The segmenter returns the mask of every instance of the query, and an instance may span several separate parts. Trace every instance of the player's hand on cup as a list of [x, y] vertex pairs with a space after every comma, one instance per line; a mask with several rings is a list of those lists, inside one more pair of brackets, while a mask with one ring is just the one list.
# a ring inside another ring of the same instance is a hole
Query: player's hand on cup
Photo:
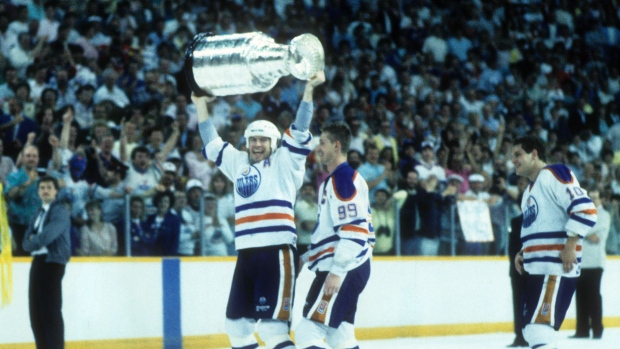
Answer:
[[315, 87], [325, 82], [326, 80], [325, 74], [322, 70], [318, 72], [308, 80], [307, 84], [312, 87]]
[[215, 100], [217, 98], [214, 96], [198, 96], [193, 93], [191, 95], [192, 102], [196, 105], [198, 106], [199, 104], [204, 105], [211, 102]]

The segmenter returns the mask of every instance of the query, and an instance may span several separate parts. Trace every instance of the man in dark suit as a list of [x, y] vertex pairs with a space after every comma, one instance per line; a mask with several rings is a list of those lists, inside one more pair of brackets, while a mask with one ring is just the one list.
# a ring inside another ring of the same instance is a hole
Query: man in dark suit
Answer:
[[[522, 330], [522, 325], [521, 321], [522, 317], [521, 300], [523, 293], [523, 289], [525, 285], [526, 276], [518, 273], [513, 263], [509, 263], [510, 267], [509, 273], [511, 281], [513, 305], [513, 314], [515, 338], [514, 342], [507, 347], [528, 347], [528, 344], [523, 335]], [[523, 219], [523, 214], [511, 219], [511, 230], [509, 242], [509, 260], [512, 261], [522, 248], [521, 238], [520, 240], [521, 227]]]
[[64, 349], [64, 323], [61, 310], [62, 304], [62, 281], [65, 271], [65, 267], [70, 258], [70, 231], [71, 227], [70, 212], [62, 202], [56, 200], [59, 187], [58, 182], [55, 178], [47, 176], [39, 179], [38, 186], [38, 193], [43, 205], [38, 213], [32, 217], [24, 237], [23, 244], [24, 250], [30, 252], [33, 257], [29, 279], [29, 305], [31, 325], [34, 335], [37, 349]]
[[39, 134], [39, 128], [35, 121], [27, 117], [23, 113], [23, 104], [14, 98], [13, 98], [8, 101], [9, 113], [0, 115], [0, 131], [2, 135], [5, 147], [5, 154], [11, 157], [15, 162], [19, 153], [27, 142], [29, 133]]

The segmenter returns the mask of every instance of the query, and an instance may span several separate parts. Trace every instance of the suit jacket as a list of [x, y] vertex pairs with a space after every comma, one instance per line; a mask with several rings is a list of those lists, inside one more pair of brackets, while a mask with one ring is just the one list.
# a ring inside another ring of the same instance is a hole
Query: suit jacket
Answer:
[[512, 218], [510, 222], [512, 231], [511, 231], [509, 239], [509, 257], [510, 263], [509, 275], [512, 277], [519, 277], [520, 275], [516, 269], [514, 263], [515, 258], [522, 248], [521, 233], [521, 229], [523, 218], [522, 214], [518, 216], [513, 218]]
[[43, 222], [41, 233], [38, 235], [34, 228], [34, 225], [38, 215], [34, 215], [29, 222], [23, 241], [23, 247], [25, 251], [30, 252], [35, 251], [43, 247], [47, 247], [48, 251], [46, 262], [65, 264], [69, 261], [71, 254], [71, 246], [70, 239], [71, 224], [70, 213], [64, 204], [59, 201], [54, 201], [51, 204]]
[[143, 240], [144, 244], [152, 246], [152, 254], [158, 256], [173, 256], [178, 255], [178, 251], [179, 243], [181, 222], [180, 217], [174, 214], [169, 211], [164, 217], [158, 229], [155, 224], [157, 213], [148, 216], [144, 224], [146, 236]]
[[[15, 140], [19, 140], [22, 145], [26, 144], [29, 133], [34, 132], [38, 134], [38, 130], [39, 128], [36, 122], [31, 119], [25, 116], [23, 120], [20, 124], [16, 135], [15, 132], [15, 126], [10, 127], [4, 131], [3, 140], [6, 147]], [[12, 120], [12, 116], [4, 114], [0, 118], [0, 124], [6, 124]]]

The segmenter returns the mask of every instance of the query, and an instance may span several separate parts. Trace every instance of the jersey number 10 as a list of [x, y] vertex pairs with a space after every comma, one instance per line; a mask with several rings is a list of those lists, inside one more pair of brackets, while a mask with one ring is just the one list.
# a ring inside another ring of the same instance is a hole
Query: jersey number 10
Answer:
[[[582, 196], [585, 195], [585, 194], [581, 188], [577, 187], [573, 187], [571, 188], [567, 188], [566, 190], [569, 195], [571, 200], [572, 200], [576, 197]], [[573, 194], [574, 191], [574, 196]], [[572, 192], [571, 190], [572, 188]]]

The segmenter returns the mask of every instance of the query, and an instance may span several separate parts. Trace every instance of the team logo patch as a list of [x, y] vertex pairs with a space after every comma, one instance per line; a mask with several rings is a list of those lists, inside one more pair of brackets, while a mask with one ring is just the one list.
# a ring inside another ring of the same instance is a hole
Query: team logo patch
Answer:
[[326, 311], [328, 306], [328, 302], [324, 300], [322, 300], [319, 305], [317, 311], [317, 312], [321, 314], [325, 314]]
[[268, 311], [270, 308], [270, 306], [268, 305], [265, 297], [260, 297], [259, 300], [259, 305], [256, 305], [256, 311], [259, 312], [263, 311]]
[[249, 166], [247, 169], [242, 172], [240, 176], [236, 178], [235, 184], [235, 188], [237, 193], [243, 198], [247, 198], [253, 195], [258, 189], [261, 183], [261, 175], [257, 168], [253, 166]]
[[537, 217], [538, 211], [539, 211], [537, 202], [533, 196], [529, 196], [527, 199], [526, 203], [526, 207], [524, 211], [523, 212], [523, 220], [522, 227], [526, 228], [532, 225], [536, 219]]
[[548, 316], [550, 311], [550, 304], [548, 303], [543, 303], [541, 311], [541, 314], [544, 316]]
[[290, 298], [284, 298], [283, 303], [283, 310], [286, 311], [290, 311], [290, 307], [291, 303]]

